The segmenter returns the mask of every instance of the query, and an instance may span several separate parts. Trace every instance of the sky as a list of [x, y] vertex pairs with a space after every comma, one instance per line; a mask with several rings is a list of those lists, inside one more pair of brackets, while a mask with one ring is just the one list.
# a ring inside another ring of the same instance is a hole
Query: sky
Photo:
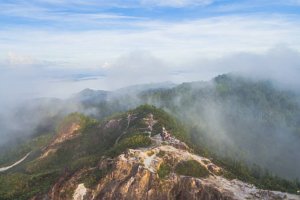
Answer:
[[130, 85], [170, 81], [176, 83], [201, 80], [208, 80], [219, 74], [234, 72], [241, 72], [255, 77], [274, 78], [283, 82], [293, 83], [294, 88], [299, 86], [297, 76], [300, 72], [300, 0], [126, 0], [0, 0], [0, 93], [1, 101], [11, 102], [22, 97], [39, 97], [43, 96], [64, 98], [85, 88], [111, 90]]

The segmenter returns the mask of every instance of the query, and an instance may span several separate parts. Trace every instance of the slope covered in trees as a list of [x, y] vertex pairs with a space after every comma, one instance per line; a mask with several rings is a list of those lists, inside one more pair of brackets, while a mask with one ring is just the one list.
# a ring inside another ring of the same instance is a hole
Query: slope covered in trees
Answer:
[[212, 153], [216, 155], [220, 158], [224, 158], [239, 162], [241, 161], [250, 166], [255, 165], [259, 165], [262, 169], [267, 169], [273, 173], [286, 178], [295, 179], [300, 177], [299, 169], [300, 165], [299, 159], [297, 159], [300, 148], [300, 109], [297, 96], [294, 93], [277, 89], [269, 82], [258, 81], [253, 81], [242, 78], [226, 75], [222, 75], [209, 82], [184, 83], [175, 88], [166, 90], [156, 90], [144, 92], [141, 97], [145, 102], [159, 106], [178, 117], [189, 129], [189, 134], [192, 138], [195, 145], [202, 148], [203, 151]]

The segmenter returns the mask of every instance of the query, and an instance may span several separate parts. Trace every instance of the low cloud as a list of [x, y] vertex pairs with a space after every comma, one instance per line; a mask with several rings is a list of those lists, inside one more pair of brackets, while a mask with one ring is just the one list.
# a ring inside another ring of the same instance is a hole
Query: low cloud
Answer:
[[[206, 57], [192, 58], [188, 61], [178, 61], [174, 57], [174, 61], [162, 58], [159, 54], [151, 51], [141, 50], [137, 50], [106, 61], [96, 67], [90, 68], [73, 68], [65, 67], [46, 61], [38, 61], [34, 57], [27, 60], [27, 56], [16, 55], [13, 60], [14, 66], [12, 62], [1, 63], [0, 68], [1, 72], [0, 76], [1, 80], [0, 93], [1, 98], [0, 103], [9, 103], [17, 100], [21, 101], [25, 99], [37, 97], [61, 97], [65, 98], [85, 88], [112, 90], [126, 86], [140, 84], [162, 82], [168, 81], [176, 83], [204, 80], [209, 80], [215, 76], [226, 73], [235, 73], [255, 79], [270, 79], [287, 88], [298, 89], [300, 85], [298, 77], [300, 70], [300, 51], [283, 45], [278, 45], [262, 53], [255, 53], [249, 52], [239, 53], [235, 53], [217, 58], [208, 58]], [[37, 61], [33, 64], [28, 64], [33, 61]]]
[[115, 88], [138, 84], [153, 83], [158, 82], [167, 81], [170, 77], [169, 71], [167, 63], [155, 56], [151, 52], [145, 51], [135, 51], [124, 55], [115, 60], [107, 70], [107, 81], [110, 82], [112, 87]]
[[[278, 45], [262, 53], [248, 53], [250, 52], [239, 53], [224, 57], [211, 61], [204, 62], [200, 67], [194, 70], [204, 71], [205, 68], [212, 73], [216, 75], [223, 73], [229, 72], [238, 74], [249, 78], [263, 80], [271, 80], [280, 85], [290, 89], [299, 89], [300, 85], [300, 81], [298, 75], [300, 72], [300, 51], [288, 47], [284, 45]], [[191, 65], [198, 65], [195, 63], [202, 63], [197, 61]]]

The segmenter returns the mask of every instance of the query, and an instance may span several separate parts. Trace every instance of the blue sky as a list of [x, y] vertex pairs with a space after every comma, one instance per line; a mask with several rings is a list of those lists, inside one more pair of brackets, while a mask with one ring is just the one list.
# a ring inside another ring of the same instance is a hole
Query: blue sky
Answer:
[[[269, 0], [164, 0], [131, 0], [123, 1], [113, 0], [109, 1], [99, 0], [76, 0], [72, 1], [68, 0], [33, 0], [29, 1], [11, 0], [2, 0], [0, 3], [1, 8], [0, 15], [0, 23], [2, 27], [7, 28], [17, 27], [36, 28], [45, 28], [76, 31], [77, 30], [118, 29], [128, 29], [128, 26], [122, 26], [121, 22], [159, 20], [172, 22], [177, 21], [200, 19], [217, 16], [236, 15], [251, 15], [255, 14], [266, 15], [294, 15], [295, 18], [299, 17], [300, 3], [298, 0], [277, 0], [273, 1]], [[89, 23], [83, 24], [79, 24], [78, 18]]]
[[[80, 90], [86, 87], [97, 89], [114, 89], [133, 84], [166, 81], [178, 82], [200, 80], [208, 80], [217, 74], [235, 71], [250, 71], [258, 77], [260, 69], [273, 71], [276, 77], [281, 73], [282, 66], [276, 64], [288, 60], [291, 66], [285, 66], [286, 74], [295, 74], [295, 66], [299, 63], [300, 37], [300, 0], [159, 0], [52, 0], [0, 0], [0, 77], [2, 81], [0, 88], [0, 96], [11, 96], [26, 93], [50, 96], [63, 96]], [[13, 95], [6, 88], [8, 84], [16, 91]], [[270, 65], [277, 67], [269, 69]], [[271, 62], [280, 58], [276, 63]]]

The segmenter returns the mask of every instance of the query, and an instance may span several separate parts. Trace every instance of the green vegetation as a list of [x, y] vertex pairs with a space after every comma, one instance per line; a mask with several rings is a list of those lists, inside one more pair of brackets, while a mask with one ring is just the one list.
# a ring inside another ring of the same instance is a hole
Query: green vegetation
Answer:
[[187, 132], [182, 123], [180, 123], [177, 119], [173, 117], [169, 114], [161, 109], [156, 108], [155, 106], [149, 105], [143, 105], [139, 107], [135, 110], [139, 113], [152, 113], [154, 116], [155, 120], [159, 120], [159, 123], [155, 124], [153, 128], [154, 129], [152, 135], [155, 135], [161, 133], [163, 125], [168, 131], [169, 131], [173, 134], [172, 135], [179, 139], [183, 141], [188, 141], [189, 139]]
[[209, 172], [206, 168], [196, 161], [194, 160], [189, 160], [187, 161], [183, 161], [177, 164], [176, 169], [175, 167], [175, 172], [180, 175], [196, 177], [201, 178], [207, 177], [209, 176]]
[[49, 172], [39, 173], [32, 175], [20, 173], [1, 174], [0, 177], [0, 198], [1, 200], [12, 199], [28, 199], [34, 195], [38, 193], [46, 193], [50, 188], [50, 187], [54, 182], [58, 176], [58, 175], [57, 171], [47, 171]]
[[300, 183], [297, 179], [293, 181], [289, 181], [280, 177], [272, 175], [272, 174], [256, 165], [253, 165], [252, 168], [251, 168], [246, 165], [241, 161], [234, 161], [230, 159], [228, 159], [222, 158], [224, 159], [217, 161], [216, 159], [215, 162], [221, 166], [226, 169], [224, 176], [229, 179], [238, 179], [255, 185], [259, 188], [263, 189], [270, 190], [282, 191], [296, 194], [300, 187]]
[[89, 188], [91, 189], [95, 187], [100, 180], [108, 174], [110, 170], [108, 169], [99, 169], [97, 168], [93, 170], [88, 172], [89, 173], [85, 174], [84, 175], [80, 181], [84, 183], [85, 187]]
[[170, 164], [163, 162], [160, 166], [158, 171], [157, 172], [159, 177], [163, 179], [164, 178], [168, 176], [171, 172], [172, 168], [171, 168]]
[[[104, 153], [97, 153], [96, 150], [103, 150], [108, 147], [103, 143], [95, 141], [96, 140], [101, 141], [100, 136], [96, 137], [99, 133], [97, 127], [98, 123], [93, 119], [89, 118], [77, 113], [73, 113], [64, 119], [57, 129], [57, 132], [64, 130], [71, 123], [79, 123], [81, 127], [80, 131], [83, 133], [78, 137], [58, 145], [56, 152], [42, 159], [35, 159], [40, 156], [41, 148], [47, 146], [53, 137], [53, 134], [42, 134], [19, 147], [14, 149], [6, 154], [7, 157], [12, 160], [16, 160], [15, 155], [24, 155], [23, 153], [32, 151], [31, 156], [18, 166], [7, 172], [0, 174], [0, 199], [28, 199], [34, 195], [46, 193], [59, 177], [67, 173], [72, 173], [81, 168], [95, 166], [99, 160], [99, 156]], [[4, 156], [0, 156], [2, 160], [7, 158]]]
[[0, 178], [0, 199], [12, 199], [15, 197], [20, 197], [24, 195], [26, 195], [26, 193], [28, 189], [28, 185], [27, 183], [29, 182], [30, 178], [29, 176], [19, 173], [13, 173], [15, 174], [1, 175]]
[[0, 167], [5, 165], [6, 166], [12, 164], [23, 157], [28, 153], [30, 152], [34, 152], [39, 151], [40, 148], [44, 146], [52, 139], [53, 135], [52, 133], [48, 134], [41, 135], [16, 147], [12, 147], [12, 148], [5, 150], [7, 151], [0, 152]]
[[126, 138], [122, 140], [114, 147], [108, 151], [107, 155], [113, 157], [114, 157], [120, 154], [126, 150], [127, 149], [131, 148], [133, 149], [143, 147], [147, 147], [151, 145], [151, 140], [149, 137], [142, 135], [133, 135], [133, 136]]

